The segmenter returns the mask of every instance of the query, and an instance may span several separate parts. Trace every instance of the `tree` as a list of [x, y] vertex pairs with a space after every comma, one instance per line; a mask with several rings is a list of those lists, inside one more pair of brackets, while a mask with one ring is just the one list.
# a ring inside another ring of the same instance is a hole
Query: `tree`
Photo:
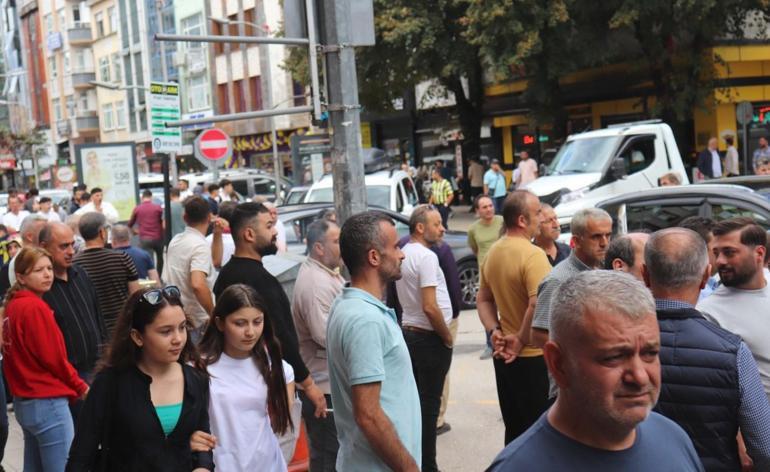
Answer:
[[[484, 101], [483, 69], [479, 47], [469, 41], [467, 10], [474, 0], [374, 0], [376, 42], [375, 46], [358, 48], [357, 61], [360, 101], [370, 111], [393, 111], [393, 99], [401, 98], [422, 81], [434, 80], [455, 96], [455, 107], [463, 134], [463, 155], [467, 158], [480, 155], [480, 134]], [[304, 53], [298, 49], [291, 54], [285, 65], [299, 81], [307, 83], [307, 70], [303, 60]]]
[[[44, 152], [39, 146], [46, 144], [46, 137], [38, 127], [27, 132], [14, 133], [9, 128], [0, 127], [0, 147], [8, 150], [16, 156], [17, 162], [17, 166], [19, 166], [19, 160], [28, 158], [35, 160]], [[37, 180], [34, 185], [39, 186], [40, 184]], [[25, 176], [24, 170], [22, 165], [22, 172]], [[36, 180], [39, 176], [35, 175]]]

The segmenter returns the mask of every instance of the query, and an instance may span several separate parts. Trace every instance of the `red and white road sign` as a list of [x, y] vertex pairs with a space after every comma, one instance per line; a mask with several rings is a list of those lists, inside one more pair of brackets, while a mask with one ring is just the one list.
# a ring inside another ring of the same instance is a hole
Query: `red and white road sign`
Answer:
[[194, 144], [196, 154], [205, 159], [212, 161], [219, 161], [228, 158], [232, 152], [232, 143], [229, 135], [221, 130], [215, 128], [211, 128], [202, 132], [196, 139]]

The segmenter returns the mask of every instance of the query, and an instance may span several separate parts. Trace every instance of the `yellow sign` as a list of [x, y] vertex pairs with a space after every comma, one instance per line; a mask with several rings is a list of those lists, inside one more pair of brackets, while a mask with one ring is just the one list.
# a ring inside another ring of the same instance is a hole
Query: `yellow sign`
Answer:
[[362, 148], [372, 148], [372, 143], [371, 126], [369, 122], [361, 122], [360, 129], [361, 127]]

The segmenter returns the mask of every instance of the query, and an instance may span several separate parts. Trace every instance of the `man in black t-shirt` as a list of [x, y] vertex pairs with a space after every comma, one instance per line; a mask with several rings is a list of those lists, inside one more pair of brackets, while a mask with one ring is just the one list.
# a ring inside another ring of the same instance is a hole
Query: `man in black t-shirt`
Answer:
[[291, 315], [291, 304], [277, 279], [264, 268], [261, 257], [277, 253], [276, 238], [277, 233], [268, 209], [262, 204], [249, 202], [238, 205], [230, 220], [231, 233], [235, 243], [235, 251], [229, 262], [221, 269], [213, 290], [217, 299], [228, 286], [236, 284], [246, 284], [255, 289], [264, 301], [267, 311], [266, 315], [272, 324], [275, 334], [281, 345], [283, 357], [293, 368], [296, 382], [315, 406], [315, 417], [326, 417], [326, 402], [323, 392], [314, 382], [300, 355], [298, 339]]

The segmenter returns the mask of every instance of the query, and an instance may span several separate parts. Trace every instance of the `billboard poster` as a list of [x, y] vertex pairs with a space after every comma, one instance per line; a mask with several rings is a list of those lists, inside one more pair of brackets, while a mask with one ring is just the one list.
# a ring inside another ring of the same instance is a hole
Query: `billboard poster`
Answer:
[[79, 182], [85, 183], [89, 191], [96, 186], [104, 191], [104, 201], [111, 203], [118, 212], [120, 221], [128, 220], [134, 207], [138, 204], [138, 179], [135, 154], [135, 146], [133, 142], [125, 142], [121, 143], [99, 144], [83, 144], [75, 146], [77, 170]]

